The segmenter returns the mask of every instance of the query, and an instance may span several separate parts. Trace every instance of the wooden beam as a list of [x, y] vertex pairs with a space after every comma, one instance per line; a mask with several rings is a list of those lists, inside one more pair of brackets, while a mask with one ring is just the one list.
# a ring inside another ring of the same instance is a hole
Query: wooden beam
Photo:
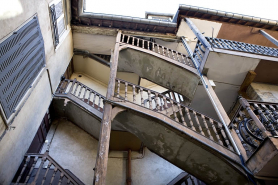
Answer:
[[[105, 185], [106, 181], [107, 167], [108, 159], [109, 147], [111, 128], [111, 123], [113, 118], [112, 111], [112, 105], [106, 101], [104, 105], [104, 110], [101, 125], [99, 137], [98, 150], [95, 167], [94, 181], [93, 184], [96, 185]], [[110, 78], [108, 86], [107, 93], [106, 97], [108, 100], [112, 98], [114, 94], [115, 84], [118, 62], [119, 50], [119, 46], [121, 35], [121, 31], [119, 31], [116, 38], [116, 42], [113, 55], [111, 58], [112, 59], [110, 69]]]
[[246, 96], [246, 91], [250, 84], [252, 83], [256, 76], [256, 73], [255, 72], [250, 70], [247, 74], [242, 84], [241, 85], [239, 92], [239, 94], [243, 95], [241, 96]]

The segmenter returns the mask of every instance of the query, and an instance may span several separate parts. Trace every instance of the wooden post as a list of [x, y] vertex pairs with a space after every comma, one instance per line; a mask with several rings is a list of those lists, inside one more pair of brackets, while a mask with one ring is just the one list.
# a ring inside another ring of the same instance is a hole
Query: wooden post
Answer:
[[242, 84], [241, 85], [239, 92], [239, 94], [240, 94], [244, 97], [248, 96], [246, 95], [246, 91], [250, 84], [252, 83], [256, 76], [256, 73], [254, 71], [250, 70], [250, 72], [249, 70]]
[[[208, 87], [208, 91], [210, 92], [211, 96], [217, 107], [221, 115], [224, 120], [226, 125], [229, 125], [231, 121], [226, 112], [220, 101], [217, 96], [210, 83], [207, 77], [205, 76], [203, 76], [204, 80], [206, 83]], [[230, 132], [240, 152], [245, 160], [249, 159], [248, 158], [246, 154], [246, 152], [240, 140], [237, 135], [236, 131], [233, 129], [231, 129]]]
[[[94, 181], [93, 184], [96, 185], [105, 185], [106, 179], [107, 168], [108, 158], [109, 147], [110, 137], [111, 128], [112, 114], [112, 105], [107, 102], [105, 102], [104, 107], [103, 117], [102, 119], [99, 137], [98, 150], [95, 167]], [[111, 57], [110, 73], [110, 77], [107, 92], [106, 97], [108, 100], [112, 98], [114, 94], [115, 85], [115, 81], [117, 72], [118, 61], [119, 51], [119, 44], [121, 36], [121, 31], [119, 31], [116, 38], [116, 43], [115, 45], [113, 57]]]

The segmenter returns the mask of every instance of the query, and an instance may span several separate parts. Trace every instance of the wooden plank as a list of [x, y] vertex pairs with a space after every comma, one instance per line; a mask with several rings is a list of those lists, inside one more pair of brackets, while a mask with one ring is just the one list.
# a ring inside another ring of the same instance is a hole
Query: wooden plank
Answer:
[[[94, 179], [93, 185], [105, 185], [106, 180], [107, 168], [108, 159], [109, 147], [111, 129], [112, 113], [112, 106], [110, 103], [106, 102], [105, 101], [103, 117], [102, 119], [99, 137], [98, 150], [96, 161]], [[113, 57], [111, 57], [112, 61], [112, 63], [110, 69], [110, 77], [106, 98], [109, 99], [113, 97], [114, 93], [116, 76], [118, 63], [119, 49], [119, 44], [121, 35], [121, 31], [119, 31], [117, 36], [116, 41]]]
[[254, 71], [250, 70], [247, 74], [242, 84], [241, 85], [239, 92], [239, 94], [245, 93], [250, 84], [252, 83], [256, 76], [256, 73]]

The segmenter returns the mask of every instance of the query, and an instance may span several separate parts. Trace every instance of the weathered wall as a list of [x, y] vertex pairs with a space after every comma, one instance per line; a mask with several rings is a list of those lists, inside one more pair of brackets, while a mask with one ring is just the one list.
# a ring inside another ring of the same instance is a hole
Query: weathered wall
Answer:
[[[97, 140], [70, 122], [63, 120], [59, 120], [58, 126], [54, 135], [49, 151], [51, 156], [61, 165], [65, 168], [70, 170], [86, 184], [93, 184], [93, 179], [94, 169], [97, 154], [98, 140]], [[183, 171], [145, 148], [145, 155], [143, 156], [137, 152], [132, 152], [131, 172], [132, 176], [132, 184], [137, 185], [166, 184], [182, 172]], [[122, 184], [126, 184], [126, 168], [127, 164], [126, 162], [127, 152], [117, 151], [110, 151], [108, 158], [108, 167], [106, 185]]]
[[251, 83], [251, 84], [248, 88], [246, 92], [249, 97], [253, 100], [257, 100], [267, 102], [271, 102], [278, 103], [278, 87], [277, 85], [273, 85], [261, 83]]
[[[51, 0], [44, 1], [42, 0], [32, 0], [24, 1], [15, 0], [13, 1], [5, 2], [5, 10], [6, 14], [0, 14], [0, 22], [1, 28], [0, 39], [4, 39], [7, 36], [14, 30], [22, 25], [26, 21], [34, 15], [37, 14], [44, 42], [46, 62], [46, 67], [49, 71], [51, 82], [51, 84], [46, 70], [42, 73], [37, 85], [34, 87], [32, 92], [22, 108], [14, 120], [12, 124], [15, 128], [7, 131], [0, 142], [0, 184], [8, 184], [10, 183], [28, 148], [34, 137], [44, 115], [48, 108], [52, 99], [52, 91], [56, 89], [60, 81], [60, 77], [64, 72], [73, 54], [72, 35], [70, 29], [66, 30], [64, 39], [60, 43], [59, 47], [55, 51], [53, 43], [52, 33], [49, 12], [49, 4]], [[0, 124], [0, 130], [3, 130], [3, 124], [1, 119]], [[18, 14], [14, 11], [16, 8], [23, 11], [18, 11]], [[71, 0], [67, 0], [68, 4]], [[69, 3], [67, 7], [71, 7]]]

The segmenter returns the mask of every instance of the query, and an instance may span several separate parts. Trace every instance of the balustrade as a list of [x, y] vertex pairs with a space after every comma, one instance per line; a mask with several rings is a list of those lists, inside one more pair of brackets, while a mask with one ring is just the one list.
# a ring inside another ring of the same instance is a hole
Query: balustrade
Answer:
[[278, 135], [278, 104], [272, 103], [261, 102], [253, 101], [248, 101], [243, 98], [239, 98], [240, 105], [237, 111], [229, 126], [235, 130], [243, 146], [246, 151], [247, 156], [250, 157], [254, 151], [258, 148], [265, 138], [274, 136], [274, 137]]
[[170, 96], [166, 96], [166, 95], [131, 83], [120, 79], [116, 79], [116, 90], [115, 97], [122, 99], [125, 101], [133, 103], [146, 108], [155, 112], [158, 112], [166, 116], [184, 126], [190, 129], [211, 140], [216, 142], [221, 145], [233, 150], [233, 149], [227, 136], [226, 135], [223, 125], [215, 120], [204, 115], [188, 107], [177, 101]]
[[178, 62], [182, 63], [191, 67], [195, 68], [192, 61], [191, 60], [188, 56], [179, 52], [166, 47], [160, 45], [156, 43], [142, 39], [130, 36], [131, 35], [126, 35], [122, 34], [121, 41], [121, 43], [129, 44], [133, 46], [139, 47], [146, 50], [154, 52], [158, 54], [174, 60]]
[[76, 79], [72, 80], [66, 79], [62, 81], [61, 81], [60, 85], [57, 90], [56, 93], [57, 94], [68, 95], [72, 95], [78, 98], [82, 101], [96, 109], [101, 112], [103, 112], [105, 96], [102, 95], [83, 84], [79, 82]]

